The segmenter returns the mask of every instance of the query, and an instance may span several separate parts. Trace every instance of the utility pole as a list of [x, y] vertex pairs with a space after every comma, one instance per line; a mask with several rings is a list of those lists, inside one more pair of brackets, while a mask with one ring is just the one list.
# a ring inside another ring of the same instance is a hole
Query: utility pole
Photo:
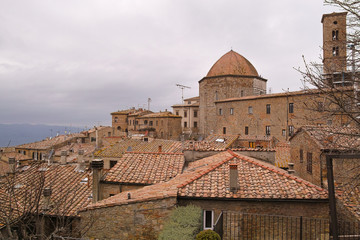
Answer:
[[192, 88], [184, 85], [178, 84], [175, 85], [180, 88], [182, 91], [182, 104], [184, 100], [184, 97], [183, 92], [185, 88], [191, 89], [189, 88]]

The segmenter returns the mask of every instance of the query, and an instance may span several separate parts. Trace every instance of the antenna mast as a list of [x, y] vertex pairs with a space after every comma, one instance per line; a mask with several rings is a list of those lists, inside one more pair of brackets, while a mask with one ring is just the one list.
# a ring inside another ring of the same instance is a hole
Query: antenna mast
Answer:
[[189, 88], [192, 88], [184, 85], [178, 84], [175, 85], [180, 88], [182, 91], [182, 103], [184, 101], [184, 97], [183, 92], [185, 88], [191, 89]]

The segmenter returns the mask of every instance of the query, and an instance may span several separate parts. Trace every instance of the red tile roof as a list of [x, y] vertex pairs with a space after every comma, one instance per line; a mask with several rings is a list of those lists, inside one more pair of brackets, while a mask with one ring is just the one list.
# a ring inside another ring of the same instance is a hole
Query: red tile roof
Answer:
[[159, 152], [159, 145], [162, 149], [162, 152], [175, 153], [182, 153], [182, 147], [181, 142], [177, 141], [169, 140], [158, 139], [150, 140], [147, 142], [142, 140], [136, 139], [125, 139], [111, 146], [102, 149], [95, 153], [95, 157], [115, 157], [120, 158], [129, 148], [134, 152]]
[[36, 149], [41, 150], [46, 150], [54, 146], [71, 140], [77, 137], [82, 137], [85, 135], [79, 134], [69, 134], [67, 135], [61, 135], [51, 138], [46, 139], [41, 141], [25, 144], [16, 146], [16, 148]]
[[290, 139], [290, 141], [303, 131], [310, 136], [319, 147], [320, 149], [325, 150], [331, 149], [332, 150], [342, 150], [340, 151], [349, 150], [360, 150], [360, 132], [358, 128], [348, 127], [343, 127], [339, 128], [326, 126], [304, 126], [299, 129]]
[[123, 156], [114, 167], [113, 166], [105, 176], [104, 181], [109, 182], [114, 182], [132, 184], [142, 184], [146, 185], [158, 183], [170, 180], [172, 178], [181, 173], [185, 162], [183, 154], [167, 153], [139, 153], [131, 152], [123, 155]]
[[15, 158], [16, 162], [17, 161], [32, 160], [32, 158], [20, 153], [14, 152], [7, 152], [2, 154], [2, 157], [9, 158]]
[[[11, 220], [13, 220], [25, 213], [21, 210], [24, 208], [30, 211], [34, 211], [33, 204], [38, 202], [34, 200], [38, 194], [41, 194], [40, 207], [43, 203], [43, 198], [41, 186], [43, 182], [45, 188], [51, 188], [52, 192], [51, 197], [51, 205], [50, 209], [44, 212], [45, 214], [63, 216], [76, 216], [79, 209], [87, 206], [92, 200], [90, 197], [92, 192], [91, 181], [92, 178], [88, 171], [76, 171], [76, 165], [60, 165], [54, 164], [50, 165], [43, 163], [33, 163], [33, 164], [16, 173], [14, 184], [9, 184], [8, 180], [12, 178], [2, 178], [0, 181], [0, 205], [2, 209], [0, 212], [0, 225], [3, 223], [6, 216], [10, 216]], [[8, 191], [8, 186], [14, 186], [14, 191]], [[8, 215], [11, 208], [13, 214]], [[87, 178], [89, 182], [85, 181]]]
[[67, 162], [75, 162], [78, 156], [78, 152], [79, 150], [83, 150], [84, 152], [84, 156], [91, 155], [95, 150], [95, 145], [91, 143], [72, 143], [72, 144], [64, 146], [56, 150], [54, 155], [58, 157], [61, 156], [61, 152], [63, 151], [67, 151]]
[[[127, 192], [121, 193], [92, 205], [88, 207], [90, 209], [152, 200], [173, 197], [199, 198], [216, 199], [263, 200], [269, 199], [290, 200], [325, 200], [328, 198], [327, 191], [313, 184], [302, 179], [289, 174], [285, 171], [269, 164], [239, 154], [238, 155], [229, 150], [197, 161], [190, 164], [187, 170], [169, 181], [149, 186], [136, 190], [130, 192], [131, 199], [127, 199]], [[230, 192], [229, 175], [229, 164], [237, 164], [239, 173], [238, 178], [239, 189], [236, 193]]]
[[337, 197], [350, 212], [359, 220], [360, 220], [360, 187], [358, 184], [351, 182], [352, 183], [342, 184], [335, 184], [336, 186], [336, 193]]

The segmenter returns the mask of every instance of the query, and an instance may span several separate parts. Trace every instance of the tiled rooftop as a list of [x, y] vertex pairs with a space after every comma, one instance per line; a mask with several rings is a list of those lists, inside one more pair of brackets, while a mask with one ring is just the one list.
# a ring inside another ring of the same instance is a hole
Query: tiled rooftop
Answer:
[[186, 150], [201, 151], [223, 151], [226, 149], [230, 148], [234, 142], [238, 139], [238, 135], [209, 135], [207, 138], [202, 141], [186, 141], [184, 145], [184, 149]]
[[131, 152], [123, 155], [123, 156], [114, 167], [112, 167], [106, 175], [103, 181], [109, 182], [113, 182], [135, 184], [145, 184], [145, 185], [158, 183], [170, 180], [172, 178], [181, 173], [184, 165], [184, 158], [183, 154], [165, 153], [137, 153]]
[[181, 118], [181, 116], [174, 115], [173, 113], [165, 111], [166, 112], [159, 112], [147, 114], [139, 117], [137, 118], [157, 118], [162, 117], [169, 118], [167, 117], [176, 118]]
[[125, 139], [111, 146], [102, 149], [95, 153], [95, 157], [115, 157], [120, 158], [125, 152], [129, 150], [135, 152], [159, 152], [159, 146], [162, 146], [162, 152], [175, 153], [182, 153], [182, 147], [181, 142], [177, 141], [169, 140], [158, 139], [150, 140], [146, 142], [142, 140], [134, 139]]
[[[285, 171], [269, 164], [239, 154], [238, 155], [229, 150], [197, 161], [190, 164], [187, 170], [169, 181], [149, 186], [136, 190], [130, 192], [132, 198], [127, 200], [128, 192], [124, 192], [89, 206], [89, 208], [97, 208], [152, 200], [173, 197], [225, 199], [253, 200], [260, 199], [264, 200], [268, 199], [291, 200], [325, 200], [328, 198], [327, 191], [313, 184], [302, 179], [289, 174]], [[237, 164], [238, 168], [238, 183], [240, 187], [236, 193], [230, 192], [229, 173], [229, 164]]]
[[79, 133], [75, 134], [61, 135], [55, 137], [46, 139], [41, 141], [25, 144], [16, 146], [16, 148], [36, 149], [41, 150], [45, 150], [51, 148], [51, 147], [64, 142], [67, 141], [71, 140], [76, 137], [82, 137], [85, 135], [81, 134], [77, 134]]
[[357, 184], [344, 184], [340, 185], [336, 184], [336, 192], [337, 196], [348, 210], [353, 213], [356, 218], [360, 221], [360, 186]]
[[86, 156], [92, 154], [95, 150], [95, 145], [91, 143], [72, 143], [72, 144], [64, 146], [56, 150], [54, 155], [59, 157], [60, 156], [62, 151], [67, 151], [67, 162], [73, 162], [77, 159], [79, 150], [83, 150], [84, 152], [84, 156]]
[[[44, 184], [44, 188], [51, 188], [52, 192], [51, 197], [51, 207], [45, 214], [64, 216], [76, 216], [79, 209], [85, 207], [92, 201], [90, 197], [92, 192], [91, 183], [92, 178], [88, 171], [82, 172], [76, 171], [76, 165], [52, 165], [35, 163], [16, 173], [16, 180], [13, 185], [15, 190], [15, 196], [19, 200], [15, 202], [21, 207], [25, 207], [31, 210], [30, 203], [35, 201], [25, 200], [26, 199], [34, 199], [41, 188], [40, 186], [43, 181], [40, 179], [45, 179]], [[9, 208], [11, 207], [14, 212], [12, 217], [16, 218], [16, 214], [21, 215], [22, 210], [15, 207], [14, 202], [11, 206], [9, 200], [14, 201], [15, 197], [9, 197], [7, 187], [11, 186], [7, 183], [7, 179], [3, 178], [0, 182], [0, 205], [3, 211], [0, 211], [0, 224], [4, 219], [4, 215], [9, 214]], [[43, 197], [41, 193], [42, 199], [39, 204], [42, 206]]]
[[318, 144], [319, 148], [323, 150], [327, 149], [340, 150], [360, 150], [360, 134], [359, 129], [350, 127], [341, 127], [341, 128], [322, 126], [304, 126], [299, 129], [295, 134], [295, 135], [290, 138], [290, 142], [298, 133], [302, 132], [302, 131], [306, 133]]

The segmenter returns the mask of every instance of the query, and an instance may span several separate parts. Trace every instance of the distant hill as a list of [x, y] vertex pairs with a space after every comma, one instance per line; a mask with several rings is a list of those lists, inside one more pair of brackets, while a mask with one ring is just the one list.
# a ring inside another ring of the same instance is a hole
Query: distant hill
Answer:
[[69, 132], [73, 133], [85, 130], [77, 127], [58, 126], [42, 125], [20, 124], [0, 124], [0, 147], [13, 146], [42, 140], [48, 137], [55, 136], [58, 134], [64, 134]]

